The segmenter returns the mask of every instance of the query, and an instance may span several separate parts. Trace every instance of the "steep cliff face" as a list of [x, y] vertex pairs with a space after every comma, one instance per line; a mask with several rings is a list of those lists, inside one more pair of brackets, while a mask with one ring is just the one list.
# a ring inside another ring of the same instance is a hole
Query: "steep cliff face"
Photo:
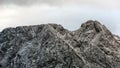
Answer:
[[0, 68], [120, 68], [120, 46], [119, 37], [114, 35], [103, 25], [96, 21], [95, 21], [90, 20], [85, 23], [83, 23], [79, 29], [75, 31], [68, 31], [68, 30], [63, 28], [61, 25], [53, 24], [47, 24], [32, 26], [27, 26], [12, 28], [8, 28], [3, 30], [0, 34]]

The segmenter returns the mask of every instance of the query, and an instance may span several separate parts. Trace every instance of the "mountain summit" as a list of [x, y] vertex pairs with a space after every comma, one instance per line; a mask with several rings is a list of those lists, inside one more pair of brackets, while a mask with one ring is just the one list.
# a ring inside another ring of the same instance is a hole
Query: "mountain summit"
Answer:
[[83, 23], [79, 29], [74, 31], [70, 31], [66, 29], [60, 25], [54, 24], [46, 24], [30, 26], [24, 26], [13, 28], [9, 28], [5, 29], [1, 32], [0, 33], [0, 68], [120, 68], [120, 37], [112, 34], [105, 26], [101, 24], [97, 21], [90, 20], [84, 23]]

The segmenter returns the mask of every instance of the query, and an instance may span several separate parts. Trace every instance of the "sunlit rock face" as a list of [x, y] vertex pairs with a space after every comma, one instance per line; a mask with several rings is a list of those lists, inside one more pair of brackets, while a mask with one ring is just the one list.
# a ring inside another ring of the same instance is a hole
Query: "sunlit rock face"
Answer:
[[65, 29], [60, 25], [54, 24], [48, 24], [29, 26], [24, 26], [13, 28], [9, 28], [5, 29], [1, 32], [0, 33], [0, 68], [120, 68], [120, 45], [119, 41], [120, 41], [118, 36], [114, 35], [103, 25], [96, 21], [89, 20], [81, 25], [81, 26], [78, 30], [72, 31]]

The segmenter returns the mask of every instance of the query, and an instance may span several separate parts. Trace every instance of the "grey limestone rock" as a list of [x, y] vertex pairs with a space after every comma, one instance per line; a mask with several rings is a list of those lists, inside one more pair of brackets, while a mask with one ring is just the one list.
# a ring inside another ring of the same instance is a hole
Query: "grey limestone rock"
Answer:
[[0, 68], [120, 68], [120, 40], [119, 36], [113, 35], [105, 26], [101, 24], [97, 21], [90, 20], [84, 23], [83, 23], [79, 29], [74, 31], [70, 31], [64, 28], [60, 25], [54, 24], [47, 24], [28, 26], [21, 26], [14, 28], [7, 28], [0, 32]]

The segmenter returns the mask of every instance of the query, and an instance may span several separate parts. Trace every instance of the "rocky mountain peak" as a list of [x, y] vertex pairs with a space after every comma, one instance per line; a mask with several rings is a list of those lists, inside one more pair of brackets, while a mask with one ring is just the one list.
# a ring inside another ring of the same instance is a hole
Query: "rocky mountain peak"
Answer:
[[79, 29], [78, 30], [82, 32], [92, 31], [92, 30], [97, 33], [101, 32], [106, 33], [113, 34], [105, 27], [107, 26], [102, 25], [100, 22], [91, 20], [86, 21], [88, 22], [83, 23]]
[[87, 21], [87, 22], [82, 24], [81, 27], [82, 28], [86, 31], [93, 30], [97, 32], [103, 31], [102, 30], [102, 26], [99, 22], [91, 20]]
[[9, 28], [5, 29], [1, 32], [0, 33], [0, 68], [120, 68], [120, 48], [119, 37], [115, 35], [114, 35], [103, 25], [100, 22], [96, 21], [90, 20], [84, 23], [83, 23], [79, 29], [74, 31], [70, 31], [66, 29], [60, 25], [54, 24], [47, 24], [28, 26], [21, 26], [14, 28]]

